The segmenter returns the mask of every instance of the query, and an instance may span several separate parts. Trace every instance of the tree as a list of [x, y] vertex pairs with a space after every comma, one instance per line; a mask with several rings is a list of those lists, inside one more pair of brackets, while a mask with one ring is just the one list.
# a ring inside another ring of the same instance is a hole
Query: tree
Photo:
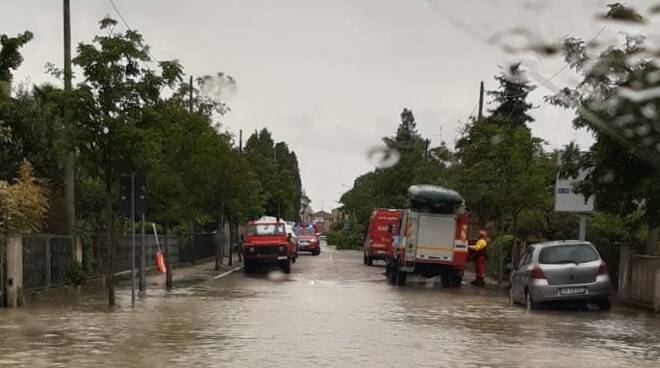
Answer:
[[27, 161], [23, 161], [20, 167], [19, 177], [15, 179], [13, 184], [0, 180], [0, 233], [17, 234], [23, 234], [37, 232], [41, 230], [48, 207], [47, 192], [43, 181], [39, 179], [34, 178], [31, 164]]
[[130, 29], [124, 33], [115, 31], [116, 21], [105, 17], [100, 23], [100, 29], [107, 35], [95, 37], [92, 43], [81, 43], [78, 47], [78, 53], [73, 62], [82, 69], [84, 80], [74, 92], [76, 101], [74, 138], [75, 144], [81, 155], [81, 163], [92, 173], [100, 178], [104, 187], [104, 216], [109, 302], [110, 306], [114, 304], [114, 290], [112, 280], [112, 272], [114, 215], [113, 211], [114, 189], [120, 175], [136, 169], [140, 157], [152, 147], [144, 133], [143, 125], [148, 123], [153, 116], [150, 112], [161, 103], [160, 90], [165, 87], [171, 87], [181, 78], [181, 66], [176, 62], [159, 62], [161, 73], [158, 74], [144, 66], [149, 59], [147, 46], [143, 43], [142, 35]]
[[499, 85], [499, 90], [488, 91], [488, 95], [493, 96], [494, 102], [497, 103], [497, 107], [489, 112], [494, 116], [500, 116], [504, 119], [500, 120], [510, 128], [525, 127], [527, 122], [533, 122], [534, 120], [528, 112], [535, 107], [531, 103], [527, 102], [527, 97], [536, 87], [530, 84], [529, 80], [525, 76], [521, 63], [515, 63], [508, 66], [506, 70], [495, 77]]
[[[24, 59], [18, 50], [33, 39], [33, 34], [29, 31], [25, 31], [24, 33], [20, 33], [15, 37], [10, 37], [5, 34], [0, 35], [0, 46], [2, 46], [0, 50], [0, 82], [11, 82], [13, 78], [12, 71], [17, 69]], [[2, 89], [0, 93], [4, 92]]]
[[[575, 176], [580, 169], [587, 172], [586, 179], [576, 186], [576, 190], [588, 196], [595, 195], [597, 209], [623, 218], [639, 210], [649, 229], [646, 244], [646, 252], [653, 255], [658, 252], [658, 232], [660, 228], [660, 166], [657, 159], [660, 149], [660, 132], [657, 126], [660, 97], [650, 91], [660, 88], [660, 79], [654, 78], [660, 71], [654, 58], [637, 58], [641, 52], [652, 52], [644, 42], [644, 36], [626, 34], [622, 46], [608, 48], [596, 56], [589, 55], [584, 41], [573, 37], [567, 38], [564, 43], [565, 60], [569, 66], [582, 76], [581, 82], [574, 88], [564, 88], [558, 93], [545, 99], [552, 104], [577, 111], [572, 125], [577, 129], [586, 129], [593, 133], [596, 141], [587, 152], [580, 153], [580, 147], [574, 144], [567, 145], [562, 176]], [[617, 3], [610, 5], [606, 18], [640, 21], [641, 17], [631, 9]]]

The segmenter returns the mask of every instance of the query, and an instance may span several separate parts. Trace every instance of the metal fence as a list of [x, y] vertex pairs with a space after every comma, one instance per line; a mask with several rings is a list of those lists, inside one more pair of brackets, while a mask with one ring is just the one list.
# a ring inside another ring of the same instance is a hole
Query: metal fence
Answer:
[[55, 285], [64, 284], [66, 281], [66, 269], [73, 261], [73, 242], [72, 237], [47, 234], [36, 234], [34, 235], [23, 235], [22, 240], [23, 287], [27, 289], [31, 288], [48, 287]]
[[6, 239], [1, 233], [0, 235], [0, 307], [5, 306], [5, 297], [6, 293], [5, 288], [5, 274], [6, 270], [5, 265], [5, 247], [6, 247], [5, 243]]
[[[179, 236], [172, 235], [166, 238], [163, 234], [158, 236], [158, 243], [164, 252], [167, 243], [168, 262], [172, 264], [183, 263], [193, 263], [197, 260], [214, 256], [216, 251], [215, 233], [198, 233], [191, 236], [187, 234]], [[90, 244], [83, 247], [83, 256], [85, 267], [93, 273], [100, 274], [106, 272], [106, 252], [104, 240], [101, 236], [92, 239]], [[132, 240], [132, 236], [121, 236], [116, 239], [113, 256], [113, 272], [117, 273], [131, 270]], [[146, 263], [148, 268], [154, 264], [154, 256], [158, 248], [155, 236], [147, 233], [144, 237]], [[143, 238], [138, 233], [135, 240], [136, 247], [135, 252], [135, 265], [139, 267], [140, 254]]]

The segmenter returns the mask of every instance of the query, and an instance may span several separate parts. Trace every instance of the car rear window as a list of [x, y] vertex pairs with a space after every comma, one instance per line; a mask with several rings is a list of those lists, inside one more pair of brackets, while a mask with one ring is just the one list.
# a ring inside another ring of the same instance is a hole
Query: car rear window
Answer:
[[582, 263], [595, 261], [599, 259], [599, 256], [592, 246], [585, 244], [576, 244], [574, 245], [568, 245], [554, 246], [542, 249], [539, 256], [539, 263], [544, 264]]

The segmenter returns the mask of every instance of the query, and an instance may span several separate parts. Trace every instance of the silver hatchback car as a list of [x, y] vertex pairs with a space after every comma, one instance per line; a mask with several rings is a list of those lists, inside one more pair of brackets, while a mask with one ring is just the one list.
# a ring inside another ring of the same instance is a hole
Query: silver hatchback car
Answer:
[[611, 306], [610, 297], [611, 284], [606, 265], [593, 245], [588, 242], [573, 240], [538, 243], [531, 245], [526, 249], [521, 257], [519, 267], [511, 271], [510, 288], [510, 300], [512, 304], [517, 303], [524, 304], [529, 309], [537, 309], [542, 303], [549, 302], [572, 301], [595, 303], [602, 310], [609, 310]]

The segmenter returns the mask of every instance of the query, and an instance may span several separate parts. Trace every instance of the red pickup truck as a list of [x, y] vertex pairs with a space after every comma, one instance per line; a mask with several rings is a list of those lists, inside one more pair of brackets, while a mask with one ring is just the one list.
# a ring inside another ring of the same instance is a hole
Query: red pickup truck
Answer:
[[256, 268], [271, 265], [278, 265], [284, 273], [290, 273], [291, 269], [291, 264], [295, 255], [291, 250], [290, 243], [290, 236], [287, 232], [286, 225], [283, 221], [252, 221], [247, 224], [246, 234], [244, 235], [241, 247], [244, 261], [244, 271], [248, 273], [253, 272]]
[[370, 218], [364, 244], [364, 264], [371, 266], [376, 259], [385, 260], [389, 259], [392, 253], [392, 247], [393, 235], [398, 233], [398, 229], [401, 216], [401, 211], [396, 209], [382, 209], [374, 209]]
[[308, 251], [315, 255], [319, 255], [321, 251], [319, 237], [317, 234], [317, 230], [315, 225], [311, 224], [301, 224], [295, 228], [296, 233], [298, 240], [298, 250], [303, 251]]

